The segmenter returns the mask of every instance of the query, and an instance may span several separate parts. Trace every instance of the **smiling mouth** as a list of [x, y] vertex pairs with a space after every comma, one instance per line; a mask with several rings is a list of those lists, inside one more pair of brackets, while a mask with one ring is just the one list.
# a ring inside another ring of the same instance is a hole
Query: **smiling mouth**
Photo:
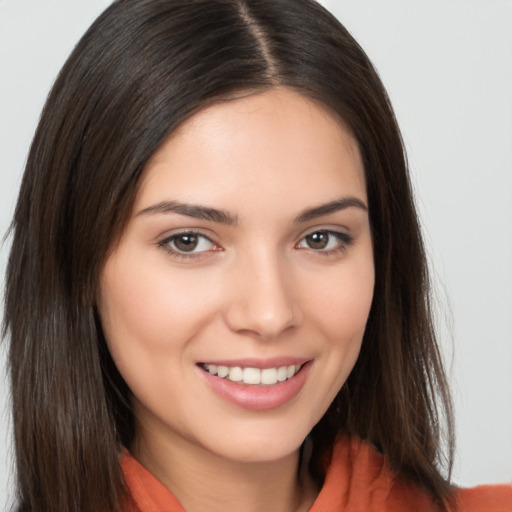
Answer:
[[293, 377], [299, 372], [303, 365], [294, 364], [285, 366], [261, 369], [252, 367], [243, 367], [236, 366], [232, 367], [210, 364], [201, 364], [200, 367], [212, 375], [222, 379], [237, 383], [249, 385], [265, 385], [270, 386], [287, 381]]

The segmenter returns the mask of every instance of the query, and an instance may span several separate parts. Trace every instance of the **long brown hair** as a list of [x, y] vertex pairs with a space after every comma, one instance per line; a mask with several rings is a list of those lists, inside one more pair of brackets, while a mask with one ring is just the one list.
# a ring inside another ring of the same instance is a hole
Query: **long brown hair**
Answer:
[[[99, 275], [108, 252], [127, 221], [145, 163], [176, 127], [204, 106], [233, 97], [242, 92], [257, 92], [281, 85], [321, 102], [342, 119], [356, 137], [364, 160], [375, 258], [376, 281], [374, 298], [359, 359], [347, 382], [324, 417], [313, 430], [312, 475], [322, 478], [319, 462], [341, 431], [374, 443], [400, 474], [428, 490], [441, 503], [449, 497], [450, 485], [440, 469], [450, 470], [453, 449], [451, 404], [432, 321], [427, 266], [400, 133], [384, 87], [364, 51], [336, 19], [312, 0], [117, 0], [96, 20], [72, 53], [58, 77], [46, 103], [30, 151], [12, 225], [12, 247], [7, 271], [4, 330], [10, 341], [9, 366], [11, 381], [19, 511], [92, 512], [117, 510], [125, 492], [119, 461], [119, 446], [129, 446], [135, 432], [129, 391], [108, 354], [95, 307]], [[443, 452], [443, 424], [447, 449]]]

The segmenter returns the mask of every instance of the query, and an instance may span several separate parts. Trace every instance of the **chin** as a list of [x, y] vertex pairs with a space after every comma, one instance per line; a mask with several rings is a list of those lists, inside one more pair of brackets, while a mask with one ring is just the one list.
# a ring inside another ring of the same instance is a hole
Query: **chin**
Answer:
[[247, 432], [230, 435], [222, 442], [217, 441], [211, 450], [223, 458], [241, 462], [261, 463], [282, 460], [297, 453], [309, 432], [309, 430], [303, 430], [290, 433], [289, 429], [275, 429], [271, 431]]

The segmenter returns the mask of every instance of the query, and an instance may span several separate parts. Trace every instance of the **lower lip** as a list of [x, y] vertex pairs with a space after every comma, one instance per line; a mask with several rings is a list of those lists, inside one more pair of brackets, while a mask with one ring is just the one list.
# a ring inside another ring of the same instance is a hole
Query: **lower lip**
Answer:
[[311, 361], [302, 366], [298, 373], [291, 378], [277, 384], [269, 386], [247, 385], [242, 383], [229, 381], [215, 376], [200, 368], [201, 372], [212, 390], [223, 399], [241, 408], [252, 410], [264, 410], [276, 408], [284, 405], [291, 401], [301, 390], [305, 382], [311, 366]]

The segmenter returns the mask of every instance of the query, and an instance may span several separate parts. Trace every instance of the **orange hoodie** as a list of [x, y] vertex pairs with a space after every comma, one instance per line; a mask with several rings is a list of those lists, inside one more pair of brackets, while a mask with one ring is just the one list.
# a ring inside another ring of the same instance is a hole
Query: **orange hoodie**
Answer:
[[[317, 498], [308, 512], [437, 512], [437, 508], [427, 493], [417, 486], [406, 481], [391, 470], [384, 457], [370, 445], [357, 439], [342, 437], [334, 447], [332, 459], [327, 471], [325, 482]], [[124, 508], [122, 512], [186, 512], [176, 498], [150, 473], [139, 462], [126, 452], [121, 461], [127, 484], [133, 500], [133, 504]], [[454, 494], [458, 512], [512, 512], [512, 485], [499, 485], [497, 486], [481, 486], [469, 489], [457, 489]]]

